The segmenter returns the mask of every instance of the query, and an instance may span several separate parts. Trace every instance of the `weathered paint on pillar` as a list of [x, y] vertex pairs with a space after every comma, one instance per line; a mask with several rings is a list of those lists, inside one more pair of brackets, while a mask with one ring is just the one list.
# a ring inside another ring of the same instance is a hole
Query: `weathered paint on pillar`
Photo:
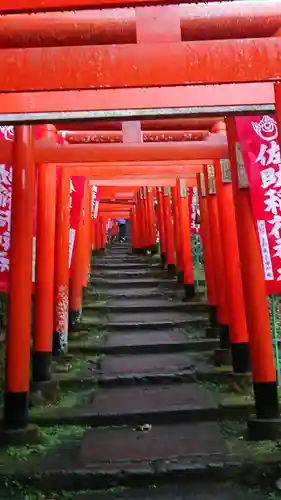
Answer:
[[[35, 332], [33, 344], [32, 378], [33, 382], [43, 382], [51, 379], [51, 367], [53, 344], [54, 299], [54, 266], [55, 244], [56, 202], [56, 164], [40, 164], [37, 168], [37, 223], [36, 246], [36, 271], [35, 294]], [[42, 126], [42, 137], [56, 144], [57, 136], [56, 128], [52, 125]]]
[[[262, 259], [251, 208], [247, 177], [245, 171], [243, 159], [237, 137], [235, 122], [235, 118], [227, 118], [226, 122], [234, 200], [242, 279], [244, 294], [246, 316], [250, 347], [250, 354], [255, 402], [256, 418], [268, 420], [279, 416], [278, 394], [277, 387], [276, 372], [272, 342], [265, 280]], [[257, 434], [266, 436], [266, 432], [272, 430], [271, 422], [264, 426], [262, 421], [256, 422], [252, 420], [249, 424], [250, 436], [257, 438]]]
[[8, 317], [8, 331], [6, 345], [6, 370], [4, 408], [4, 426], [10, 428], [24, 428], [28, 418], [28, 399], [30, 372], [30, 347], [31, 313], [32, 275], [32, 256], [34, 221], [34, 192], [35, 170], [32, 146], [33, 138], [32, 129], [29, 125], [15, 127], [14, 138], [13, 175], [11, 222], [11, 235], [10, 258]]
[[66, 168], [61, 168], [58, 173], [57, 199], [56, 208], [56, 221], [55, 244], [55, 262], [54, 285], [54, 323], [53, 346], [53, 354], [56, 355], [66, 350], [68, 341], [68, 322], [69, 300], [69, 236], [70, 214], [69, 206], [70, 200], [70, 196], [69, 192], [70, 188], [69, 176]]

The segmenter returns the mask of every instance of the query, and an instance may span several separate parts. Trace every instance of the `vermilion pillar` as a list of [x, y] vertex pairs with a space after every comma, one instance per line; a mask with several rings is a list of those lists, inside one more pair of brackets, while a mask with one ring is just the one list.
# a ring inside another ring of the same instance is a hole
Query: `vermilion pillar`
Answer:
[[102, 251], [104, 251], [106, 246], [106, 224], [105, 220], [101, 215], [101, 237]]
[[141, 188], [139, 192], [139, 210], [140, 230], [141, 237], [140, 239], [140, 243], [141, 253], [146, 253], [146, 243], [147, 245], [146, 238], [146, 216], [144, 203], [144, 199], [143, 188]]
[[231, 171], [234, 199], [241, 267], [242, 280], [244, 293], [246, 317], [250, 347], [250, 354], [255, 400], [255, 406], [257, 419], [251, 419], [248, 423], [249, 434], [250, 438], [266, 439], [280, 436], [279, 423], [276, 419], [279, 415], [277, 381], [272, 342], [265, 280], [261, 254], [252, 213], [248, 185], [242, 156], [236, 133], [235, 118], [228, 118], [226, 122], [227, 126], [227, 134], [231, 164]]
[[148, 198], [148, 189], [147, 187], [143, 187], [143, 202], [144, 206], [145, 222], [145, 228], [144, 226], [145, 232], [146, 250], [150, 249], [151, 239], [151, 224], [149, 207]]
[[228, 309], [232, 359], [233, 369], [234, 373], [244, 373], [249, 371], [249, 345], [245, 311], [240, 258], [239, 253], [234, 205], [229, 160], [219, 160], [215, 162], [215, 176], [221, 239], [223, 254], [223, 258], [226, 282], [226, 293]]
[[145, 253], [146, 251], [146, 240], [145, 236], [146, 236], [145, 232], [146, 228], [146, 222], [144, 204], [143, 189], [141, 188], [139, 192], [139, 210], [140, 230], [140, 236], [141, 234], [140, 241], [140, 245], [141, 253]]
[[214, 268], [214, 273], [217, 303], [217, 313], [219, 326], [220, 348], [223, 349], [229, 349], [230, 345], [229, 332], [229, 324], [226, 294], [226, 288], [224, 262], [223, 257], [218, 212], [216, 190], [215, 182], [214, 165], [204, 165], [204, 172], [207, 197], [207, 203], [209, 219], [209, 234], [211, 243], [212, 255], [212, 260]]
[[183, 261], [184, 277], [184, 283], [185, 295], [186, 299], [195, 297], [194, 271], [193, 266], [190, 229], [189, 214], [187, 192], [184, 179], [177, 179], [177, 186], [179, 205], [179, 217], [180, 241], [182, 257]]
[[137, 234], [136, 227], [136, 209], [135, 204], [132, 208], [132, 211], [130, 216], [131, 222], [131, 232], [132, 250], [134, 254], [135, 250], [136, 249], [138, 248]]
[[140, 253], [141, 249], [141, 223], [140, 216], [139, 197], [139, 193], [136, 193], [135, 202], [135, 204], [133, 208], [135, 215], [134, 222], [135, 242], [135, 246], [132, 247], [132, 252], [135, 253]]
[[[56, 206], [56, 165], [52, 164], [42, 164], [37, 166], [37, 223], [36, 246], [36, 273], [35, 296], [35, 331], [33, 347], [32, 378], [33, 382], [41, 382], [50, 380], [51, 376], [51, 367], [53, 344], [54, 293], [54, 262], [55, 240]], [[57, 135], [54, 125], [44, 125], [42, 137], [56, 143]]]
[[96, 220], [96, 248], [97, 252], [100, 252], [102, 249], [102, 235], [101, 220], [101, 216], [98, 216]]
[[84, 290], [87, 288], [90, 268], [91, 246], [91, 217], [92, 195], [92, 187], [88, 185], [85, 187], [84, 212], [83, 238], [84, 240], [84, 253], [83, 264], [84, 262], [83, 280], [82, 284]]
[[69, 236], [70, 214], [69, 209], [70, 189], [69, 176], [66, 168], [61, 168], [58, 173], [57, 197], [56, 210], [55, 254], [54, 292], [54, 323], [53, 346], [53, 354], [56, 355], [65, 350], [68, 342], [68, 321], [69, 299]]
[[172, 203], [173, 218], [174, 222], [173, 228], [174, 232], [174, 242], [176, 254], [176, 265], [178, 280], [179, 284], [184, 284], [184, 270], [182, 250], [182, 235], [180, 229], [179, 201], [179, 198], [177, 186], [173, 186], [171, 189]]
[[26, 126], [15, 127], [14, 140], [13, 175], [11, 226], [10, 266], [9, 279], [8, 328], [6, 346], [6, 369], [4, 411], [4, 427], [20, 429], [26, 426], [28, 415], [28, 401], [30, 370], [30, 342], [31, 320], [32, 270], [32, 255], [34, 220], [34, 189], [35, 171], [32, 147], [32, 127]]
[[92, 244], [91, 249], [92, 247], [92, 252], [93, 254], [96, 250], [96, 219], [92, 218], [91, 238]]
[[145, 187], [141, 188], [142, 196], [141, 201], [142, 205], [143, 223], [143, 230], [144, 246], [146, 253], [150, 246], [151, 231], [150, 216], [148, 206], [147, 193], [147, 189], [148, 188]]
[[72, 260], [72, 270], [70, 292], [70, 303], [69, 322], [69, 326], [70, 330], [75, 329], [75, 325], [80, 321], [82, 309], [82, 290], [84, 275], [85, 268], [84, 261], [84, 257], [85, 253], [84, 246], [85, 242], [84, 237], [84, 216], [83, 216], [85, 204], [84, 200], [86, 195], [84, 194], [79, 223], [76, 233], [75, 241]]
[[156, 230], [155, 217], [154, 204], [154, 200], [153, 191], [151, 187], [147, 187], [147, 203], [148, 207], [149, 227], [150, 242], [149, 244], [151, 252], [154, 253], [156, 252]]
[[200, 234], [203, 244], [204, 267], [207, 289], [210, 324], [211, 328], [218, 326], [217, 309], [217, 305], [214, 273], [215, 273], [213, 261], [210, 233], [210, 227], [205, 184], [204, 174], [202, 172], [197, 175], [197, 183], [200, 211]]
[[171, 201], [170, 194], [171, 196], [171, 191], [169, 187], [164, 187], [163, 203], [164, 217], [165, 237], [166, 249], [167, 265], [170, 276], [175, 276], [176, 271], [175, 260], [175, 253], [173, 231], [173, 226], [171, 210]]
[[166, 264], [166, 248], [165, 233], [164, 218], [163, 197], [163, 191], [162, 187], [158, 187], [157, 190], [157, 212], [159, 228], [160, 242], [160, 254], [162, 266], [164, 268]]

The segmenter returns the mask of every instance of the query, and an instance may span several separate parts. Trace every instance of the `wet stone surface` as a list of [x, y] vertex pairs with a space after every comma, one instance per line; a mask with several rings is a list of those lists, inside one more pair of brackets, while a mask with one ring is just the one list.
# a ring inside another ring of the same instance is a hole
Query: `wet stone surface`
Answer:
[[203, 424], [202, 423], [189, 425], [180, 423], [173, 427], [164, 425], [156, 426], [153, 425], [148, 432], [143, 432], [137, 428], [132, 427], [100, 429], [92, 429], [85, 434], [81, 445], [79, 456], [79, 465], [89, 467], [94, 463], [111, 462], [130, 462], [137, 466], [137, 462], [142, 462], [163, 459], [168, 461], [172, 459], [179, 459], [196, 454], [222, 454], [226, 452], [223, 438], [218, 425], [213, 423]]
[[142, 313], [133, 312], [133, 313], [126, 312], [116, 313], [111, 313], [109, 316], [109, 322], [118, 323], [126, 322], [130, 323], [145, 323], [149, 326], [150, 323], [165, 322], [171, 322], [171, 324], [179, 322], [183, 322], [194, 321], [195, 319], [202, 320], [207, 320], [207, 315], [197, 314], [192, 315], [184, 312], [179, 312], [167, 310], [159, 312], [158, 311]]
[[102, 413], [114, 413], [123, 414], [121, 413], [173, 410], [181, 409], [185, 408], [191, 410], [211, 408], [217, 408], [218, 404], [216, 399], [213, 394], [196, 384], [186, 383], [172, 385], [163, 385], [126, 388], [100, 389], [94, 399], [92, 406], [92, 410]]
[[106, 345], [112, 346], [123, 345], [153, 345], [161, 343], [181, 343], [186, 341], [186, 337], [183, 333], [172, 330], [160, 331], [146, 330], [145, 332], [135, 333], [134, 331], [123, 333], [114, 333], [107, 336]]
[[182, 353], [175, 353], [171, 354], [158, 354], [126, 356], [127, 355], [111, 356], [106, 356], [100, 363], [100, 369], [103, 375], [139, 374], [154, 373], [174, 373], [186, 370], [193, 371], [194, 367], [192, 360], [187, 354]]

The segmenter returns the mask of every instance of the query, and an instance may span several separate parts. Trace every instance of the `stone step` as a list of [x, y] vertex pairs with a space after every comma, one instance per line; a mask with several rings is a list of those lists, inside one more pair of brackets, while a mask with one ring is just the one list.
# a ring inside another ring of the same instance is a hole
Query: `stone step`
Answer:
[[100, 419], [101, 425], [105, 425], [107, 421], [120, 425], [131, 424], [132, 422], [147, 423], [181, 422], [179, 421], [193, 422], [199, 420], [205, 421], [214, 419], [214, 415], [217, 415], [219, 405], [217, 399], [213, 394], [197, 384], [189, 383], [182, 383], [180, 384], [139, 386], [133, 387], [107, 388], [101, 388], [95, 395], [91, 408], [94, 413], [98, 413]]
[[181, 329], [195, 327], [203, 329], [208, 326], [208, 318], [201, 315], [200, 316], [190, 315], [190, 317], [183, 319], [168, 319], [158, 320], [155, 317], [155, 321], [146, 322], [122, 321], [119, 322], [109, 321], [106, 326], [106, 330], [108, 333], [124, 331], [139, 330], [143, 331], [152, 329], [157, 330], [183, 328]]
[[212, 455], [226, 455], [227, 447], [219, 427], [217, 423], [196, 423], [192, 424], [180, 423], [175, 426], [167, 425], [152, 425], [148, 432], [142, 432], [133, 427], [105, 429], [91, 429], [84, 434], [78, 454], [78, 459], [82, 467], [101, 468], [109, 463], [111, 471], [115, 470], [125, 470], [130, 467], [142, 468], [144, 464], [160, 460], [168, 461], [194, 457], [201, 454]]
[[[177, 342], [173, 339], [169, 341], [168, 334], [164, 337], [162, 331], [156, 331], [150, 332], [146, 330], [138, 333], [132, 332], [121, 332], [109, 334], [102, 345], [98, 345], [94, 342], [85, 339], [73, 340], [69, 341], [68, 350], [70, 353], [91, 354], [137, 354], [168, 353], [184, 351], [211, 351], [219, 346], [219, 339], [198, 338], [182, 340], [180, 337]], [[162, 337], [156, 340], [156, 333], [159, 333]]]
[[92, 278], [90, 281], [90, 286], [93, 285], [98, 288], [103, 288], [101, 287], [110, 288], [145, 288], [151, 287], [153, 288], [161, 286], [165, 286], [170, 288], [174, 287], [174, 288], [178, 286], [176, 279], [166, 278], [147, 278], [141, 277], [143, 278], [138, 278], [130, 279], [132, 278], [124, 279], [119, 278], [114, 279], [110, 279]]
[[167, 311], [183, 311], [191, 313], [199, 313], [197, 312], [207, 313], [209, 309], [207, 302], [199, 301], [179, 302], [175, 300], [167, 300], [167, 296], [160, 299], [154, 299], [143, 297], [136, 299], [132, 298], [129, 302], [121, 297], [120, 299], [108, 299], [105, 304], [97, 304], [94, 302], [88, 302], [89, 298], [85, 299], [87, 300], [83, 307], [83, 311], [90, 311], [102, 313], [122, 313], [127, 312], [134, 313], [139, 313]]
[[92, 297], [96, 298], [98, 296], [102, 298], [103, 297], [106, 299], [115, 298], [113, 299], [119, 298], [129, 300], [135, 300], [139, 298], [146, 298], [150, 297], [154, 299], [155, 298], [162, 298], [165, 294], [166, 291], [157, 287], [148, 287], [138, 288], [137, 286], [133, 287], [125, 288], [100, 288], [96, 287], [92, 283], [92, 287], [87, 290], [86, 298]]
[[240, 484], [234, 482], [219, 483], [217, 478], [215, 481], [210, 480], [191, 482], [189, 477], [189, 481], [187, 484], [180, 481], [178, 485], [174, 482], [146, 487], [129, 488], [113, 491], [99, 493], [97, 492], [77, 494], [70, 500], [268, 500], [268, 492], [261, 489], [257, 491], [248, 488]]
[[136, 261], [137, 262], [124, 262], [113, 264], [109, 262], [105, 263], [101, 263], [94, 261], [93, 271], [98, 270], [114, 270], [118, 271], [127, 270], [133, 270], [152, 269], [157, 268], [161, 269], [160, 264], [153, 265], [149, 265], [149, 264]]
[[118, 270], [114, 269], [106, 270], [104, 269], [100, 270], [96, 270], [92, 273], [91, 280], [102, 278], [102, 279], [123, 278], [121, 279], [136, 277], [136, 278], [141, 277], [147, 278], [152, 277], [162, 278], [161, 277], [168, 279], [169, 277], [167, 273], [163, 269], [159, 267], [147, 267], [142, 269], [125, 269], [123, 268]]
[[[174, 374], [186, 372], [195, 375], [195, 360], [191, 353], [179, 352], [177, 353], [136, 355], [108, 355], [100, 360], [99, 371], [101, 375], [105, 377], [112, 376], [116, 377], [129, 375], [138, 377], [148, 375], [162, 375], [174, 373]], [[198, 363], [196, 358], [196, 365], [198, 368]], [[202, 358], [202, 366], [204, 362]]]

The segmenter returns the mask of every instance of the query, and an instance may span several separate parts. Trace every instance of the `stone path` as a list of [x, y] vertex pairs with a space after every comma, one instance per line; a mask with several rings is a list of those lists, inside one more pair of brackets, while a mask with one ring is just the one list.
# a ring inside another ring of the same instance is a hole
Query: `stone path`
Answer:
[[[52, 491], [73, 491], [66, 497], [72, 500], [264, 500], [269, 496], [225, 483], [231, 476], [237, 480], [238, 472], [252, 478], [246, 462], [245, 468], [239, 457], [230, 454], [226, 437], [219, 422], [230, 415], [234, 409], [221, 402], [217, 393], [208, 389], [204, 381], [216, 380], [217, 374], [210, 362], [213, 349], [218, 346], [218, 339], [207, 338], [205, 333], [208, 309], [202, 297], [186, 303], [173, 296], [177, 280], [170, 279], [154, 258], [149, 260], [129, 254], [129, 249], [123, 244], [94, 259], [96, 265], [85, 301], [81, 331], [75, 333], [69, 344], [69, 353], [88, 360], [76, 381], [80, 386], [87, 382], [88, 398], [84, 406], [52, 408], [50, 412], [34, 413], [30, 421], [52, 428], [74, 425], [73, 432], [80, 426], [81, 434], [40, 458], [33, 466], [16, 472], [18, 481], [48, 492], [44, 498], [51, 500], [60, 498], [52, 495]], [[106, 331], [100, 345], [94, 337], [94, 329], [99, 329], [102, 324]], [[241, 408], [238, 403], [234, 419], [241, 416]], [[99, 277], [94, 279], [97, 269]], [[140, 269], [141, 273], [132, 275]]]
[[[97, 468], [101, 466], [112, 471], [143, 467], [144, 463], [159, 460], [179, 460], [200, 455], [222, 456], [226, 451], [219, 425], [211, 421], [213, 413], [218, 410], [218, 403], [215, 396], [198, 383], [176, 381], [164, 383], [161, 377], [178, 374], [192, 374], [198, 364], [194, 359], [192, 350], [201, 349], [201, 341], [209, 349], [216, 344], [216, 339], [204, 339], [204, 329], [207, 325], [207, 306], [197, 299], [194, 304], [171, 300], [163, 293], [155, 298], [154, 294], [162, 283], [173, 288], [177, 280], [170, 279], [166, 273], [154, 264], [144, 267], [144, 263], [135, 256], [135, 264], [132, 256], [126, 261], [125, 256], [127, 249], [123, 247], [114, 249], [103, 258], [97, 258], [98, 270], [98, 278], [93, 281], [99, 290], [105, 288], [107, 295], [108, 314], [105, 347], [113, 349], [112, 353], [100, 360], [100, 375], [105, 378], [110, 377], [116, 380], [113, 388], [100, 387], [92, 403], [92, 410], [104, 416], [116, 416], [117, 428], [96, 428], [88, 431], [83, 438], [79, 455], [79, 463], [84, 467]], [[106, 306], [91, 305], [89, 295], [83, 318], [87, 322], [99, 312], [103, 314]], [[185, 332], [191, 324], [202, 330], [202, 338], [193, 338]], [[127, 376], [139, 378], [137, 384], [124, 385]], [[151, 381], [147, 386], [147, 375], [152, 376]], [[148, 431], [137, 430], [136, 425]], [[106, 263], [110, 263], [110, 270], [105, 267]], [[143, 383], [139, 383], [143, 375]]]

